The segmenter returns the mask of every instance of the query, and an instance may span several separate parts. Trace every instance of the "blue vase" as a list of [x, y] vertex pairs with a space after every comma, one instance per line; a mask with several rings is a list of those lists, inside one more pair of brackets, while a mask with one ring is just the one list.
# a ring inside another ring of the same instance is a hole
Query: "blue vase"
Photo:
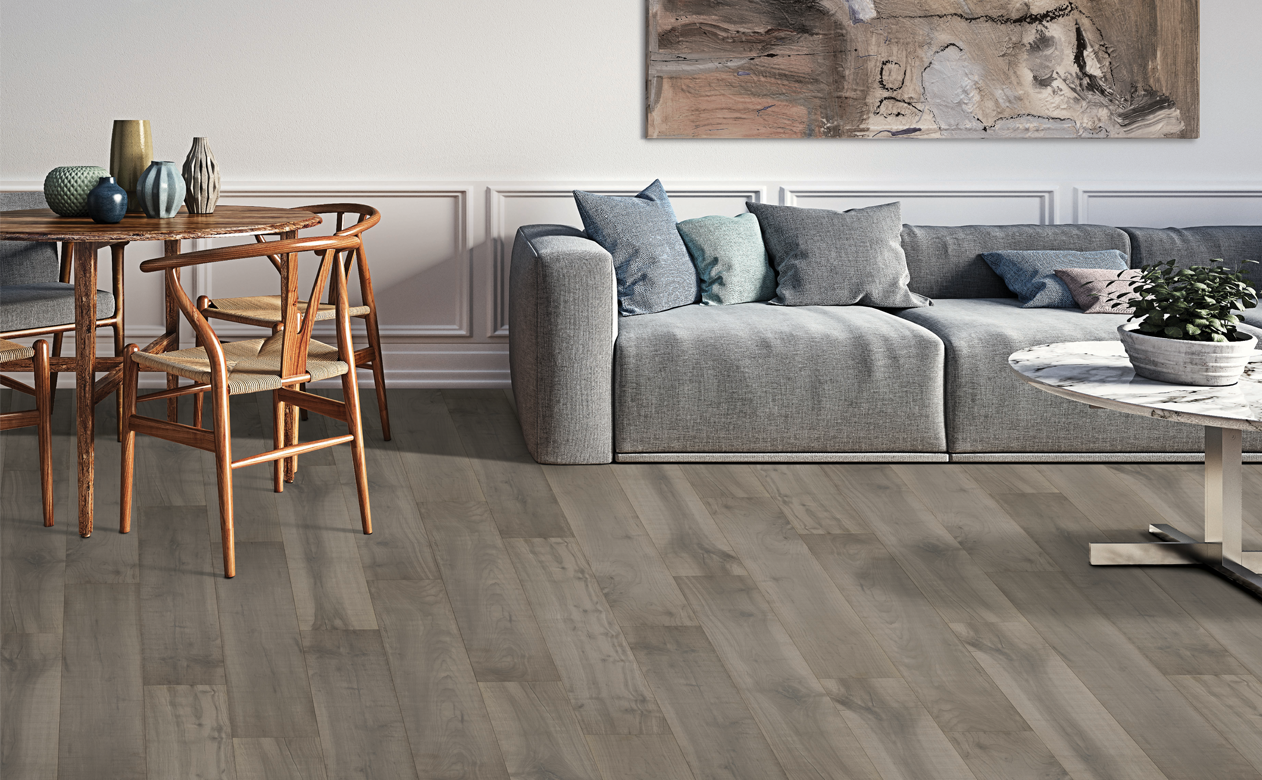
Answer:
[[126, 214], [128, 202], [126, 191], [116, 183], [115, 178], [111, 176], [104, 176], [99, 178], [99, 182], [89, 193], [87, 197], [87, 212], [94, 222], [110, 224], [120, 222]]
[[178, 213], [186, 194], [186, 185], [174, 161], [153, 161], [141, 175], [137, 185], [137, 195], [144, 213], [150, 218], [170, 218]]

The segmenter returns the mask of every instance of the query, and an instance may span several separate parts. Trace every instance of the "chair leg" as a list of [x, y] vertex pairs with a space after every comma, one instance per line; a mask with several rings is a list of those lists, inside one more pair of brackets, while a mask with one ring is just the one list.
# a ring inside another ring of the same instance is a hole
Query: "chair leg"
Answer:
[[193, 426], [199, 428], [203, 427], [203, 408], [204, 392], [194, 394], [193, 401]]
[[212, 399], [215, 447], [216, 472], [220, 510], [220, 519], [225, 578], [235, 577], [235, 546], [233, 512], [233, 494], [229, 397], [226, 387], [212, 387]]
[[[123, 342], [124, 336], [121, 323], [116, 322], [112, 327], [114, 339], [114, 354], [116, 358], [123, 354], [124, 346]], [[116, 394], [116, 404], [118, 417], [117, 428], [117, 438], [120, 443], [122, 440], [122, 419], [124, 403], [123, 402], [123, 394], [121, 386]]]
[[36, 391], [36, 406], [38, 414], [38, 448], [40, 460], [41, 494], [45, 527], [52, 527], [54, 523], [53, 492], [53, 476], [51, 452], [51, 406], [49, 360], [49, 345], [46, 340], [40, 339], [34, 343], [34, 383]]
[[120, 511], [120, 533], [128, 533], [130, 529], [134, 478], [135, 432], [131, 430], [131, 419], [136, 410], [136, 398], [139, 369], [132, 356], [138, 349], [137, 345], [130, 344], [123, 350], [123, 374], [120, 389], [123, 402], [123, 409], [120, 419], [122, 448], [121, 467]]
[[351, 446], [356, 485], [361, 515], [363, 534], [372, 534], [371, 513], [370, 509], [360, 406], [355, 368], [353, 364], [342, 378], [343, 392], [349, 432], [352, 436]]
[[391, 438], [384, 373], [384, 365], [375, 307], [365, 317], [368, 341], [373, 354], [371, 365], [384, 440], [389, 441]]
[[[292, 446], [298, 443], [298, 407], [286, 403], [284, 407], [284, 426], [285, 446]], [[295, 479], [297, 467], [297, 455], [284, 459], [284, 481], [292, 483]]]
[[[273, 391], [273, 407], [274, 449], [280, 449], [285, 446], [285, 429], [284, 425], [285, 413], [285, 405], [279, 399], [279, 391]], [[283, 492], [284, 486], [284, 459], [278, 459], [272, 462], [274, 473], [274, 492], [279, 493]]]

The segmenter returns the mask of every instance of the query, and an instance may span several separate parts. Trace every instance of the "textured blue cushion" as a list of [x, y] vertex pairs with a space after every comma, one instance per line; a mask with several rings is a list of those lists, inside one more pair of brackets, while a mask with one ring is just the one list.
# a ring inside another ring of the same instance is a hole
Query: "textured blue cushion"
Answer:
[[776, 293], [776, 276], [769, 262], [757, 217], [750, 212], [733, 217], [710, 216], [682, 221], [678, 225], [679, 232], [696, 266], [701, 282], [702, 304], [735, 304], [770, 300]]
[[1075, 308], [1077, 305], [1067, 285], [1055, 275], [1055, 269], [1090, 268], [1122, 271], [1129, 268], [1127, 255], [1119, 250], [1107, 250], [1084, 252], [1055, 250], [1011, 251], [1002, 250], [983, 253], [982, 257], [1003, 279], [1008, 288], [1017, 295], [1024, 308]]
[[622, 315], [647, 314], [694, 303], [699, 300], [699, 288], [696, 270], [676, 227], [677, 219], [660, 180], [656, 180], [635, 197], [611, 197], [575, 190], [574, 197], [588, 237], [611, 254], [618, 285], [619, 310]]

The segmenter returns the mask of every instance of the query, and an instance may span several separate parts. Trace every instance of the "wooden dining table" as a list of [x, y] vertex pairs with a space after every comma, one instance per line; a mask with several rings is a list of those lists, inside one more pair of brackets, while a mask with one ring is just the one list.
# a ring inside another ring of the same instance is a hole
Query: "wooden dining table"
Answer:
[[[76, 383], [78, 519], [80, 536], [87, 537], [93, 532], [94, 478], [94, 406], [118, 388], [122, 377], [122, 358], [96, 356], [96, 328], [97, 252], [103, 247], [133, 242], [164, 241], [164, 257], [180, 254], [182, 240], [238, 235], [279, 235], [282, 239], [295, 238], [298, 230], [321, 224], [321, 216], [297, 209], [220, 205], [212, 214], [194, 215], [183, 209], [173, 218], [161, 219], [129, 213], [117, 224], [99, 224], [88, 218], [64, 218], [45, 208], [0, 212], [0, 240], [62, 243], [73, 263], [75, 291], [75, 357], [52, 359], [53, 371], [75, 371]], [[170, 290], [164, 290], [164, 333], [141, 349], [155, 354], [179, 349], [180, 335], [179, 313]], [[167, 418], [176, 422], [178, 398], [168, 398]], [[167, 388], [173, 389], [178, 379], [170, 375]]]

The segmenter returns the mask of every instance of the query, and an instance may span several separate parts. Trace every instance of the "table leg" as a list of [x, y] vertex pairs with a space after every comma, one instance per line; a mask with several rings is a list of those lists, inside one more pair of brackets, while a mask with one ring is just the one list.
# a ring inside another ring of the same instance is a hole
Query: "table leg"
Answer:
[[1205, 431], [1205, 496], [1204, 541], [1198, 541], [1166, 524], [1152, 524], [1148, 531], [1162, 541], [1151, 543], [1109, 544], [1092, 543], [1090, 547], [1091, 565], [1203, 565], [1262, 597], [1262, 551], [1242, 551], [1242, 496], [1243, 478], [1242, 455], [1242, 430], [1206, 426]]
[[79, 532], [82, 537], [89, 537], [93, 529], [94, 488], [94, 422], [95, 348], [96, 298], [97, 280], [96, 255], [97, 245], [89, 243], [74, 243], [71, 247], [73, 259], [76, 300], [75, 320], [77, 452], [78, 456], [78, 504]]
[[[165, 327], [167, 334], [172, 335], [173, 341], [166, 351], [175, 351], [179, 349], [180, 315], [173, 293], [164, 287], [165, 317]], [[167, 400], [167, 414], [169, 422], [178, 422], [178, 397], [174, 397]], [[164, 256], [173, 256], [181, 253], [181, 240], [169, 240], [164, 242]], [[167, 389], [173, 389], [178, 386], [179, 378], [174, 375], [168, 374], [166, 380]], [[180, 281], [180, 270], [175, 268], [174, 274], [176, 282]]]

